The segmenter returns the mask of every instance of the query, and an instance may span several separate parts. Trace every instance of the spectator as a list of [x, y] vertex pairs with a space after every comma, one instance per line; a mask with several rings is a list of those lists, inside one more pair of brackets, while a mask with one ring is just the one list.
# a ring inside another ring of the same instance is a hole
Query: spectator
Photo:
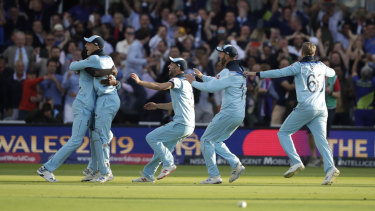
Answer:
[[18, 8], [14, 5], [9, 8], [5, 26], [4, 28], [5, 30], [5, 39], [7, 40], [10, 38], [12, 38], [12, 39], [14, 43], [14, 39], [12, 37], [11, 37], [14, 32], [16, 30], [22, 31], [26, 31], [28, 26], [26, 19], [26, 17], [22, 14], [20, 13], [19, 8]]
[[[150, 40], [149, 45], [151, 53], [155, 51], [159, 42], [162, 40], [166, 40], [167, 38], [167, 27], [163, 25], [162, 25], [158, 27], [158, 31]], [[169, 46], [168, 42], [167, 45], [168, 46]]]
[[[40, 58], [38, 62], [34, 64], [34, 69], [38, 71], [39, 75], [44, 75], [48, 73], [47, 67], [48, 67], [47, 63], [49, 59], [55, 61], [56, 65], [56, 74], [63, 75], [62, 64], [66, 63], [65, 62], [65, 57], [62, 53], [61, 55], [61, 51], [59, 47], [54, 46], [50, 48], [50, 51], [48, 55], [48, 58]], [[45, 49], [42, 51], [46, 50], [48, 49]]]
[[354, 114], [355, 118], [355, 126], [365, 126], [370, 127], [374, 126], [375, 122], [375, 116], [374, 109], [375, 103], [374, 99], [375, 87], [375, 77], [373, 77], [373, 70], [369, 66], [365, 66], [361, 69], [360, 74], [360, 79], [357, 74], [356, 66], [352, 65], [354, 66], [352, 72], [352, 78], [354, 83], [356, 95], [356, 103], [355, 107], [356, 109]]
[[353, 112], [353, 108], [355, 100], [355, 95], [353, 83], [352, 81], [345, 77], [344, 73], [340, 65], [338, 65], [333, 67], [337, 75], [337, 77], [340, 83], [341, 91], [341, 95], [337, 102], [335, 118], [333, 125], [352, 125], [351, 115]]
[[21, 81], [23, 80], [25, 76], [23, 68], [23, 66], [17, 69], [19, 69], [18, 73], [13, 73], [15, 72], [12, 68], [8, 67], [6, 58], [0, 56], [0, 120], [8, 116], [12, 116], [13, 112], [12, 110], [13, 106], [13, 102], [12, 99], [14, 95], [18, 96], [22, 92], [22, 88], [21, 90], [17, 89], [12, 89], [13, 84], [13, 80]]
[[33, 39], [33, 47], [42, 47], [45, 43], [44, 37], [46, 36], [45, 32], [43, 28], [42, 22], [40, 20], [36, 20], [32, 23]]
[[12, 39], [15, 45], [10, 46], [3, 52], [3, 56], [8, 60], [8, 63], [11, 68], [14, 68], [15, 64], [15, 62], [19, 60], [23, 61], [25, 67], [24, 71], [26, 74], [26, 70], [30, 68], [32, 63], [32, 54], [33, 50], [32, 47], [26, 46], [25, 45], [26, 42], [25, 33], [17, 30], [13, 32]]
[[[36, 71], [30, 70], [29, 69], [26, 75], [26, 79], [22, 81], [22, 94], [21, 101], [19, 107], [18, 121], [19, 120], [24, 120], [25, 117], [32, 111], [37, 107], [37, 102], [38, 102], [42, 99], [41, 95], [37, 95], [37, 85], [44, 80], [49, 78], [48, 76], [44, 76], [36, 78], [37, 74]], [[22, 61], [18, 61], [19, 65], [23, 65]]]
[[134, 73], [138, 75], [138, 77], [142, 78], [143, 69], [147, 64], [148, 61], [145, 56], [143, 52], [143, 46], [149, 41], [150, 35], [150, 31], [147, 29], [141, 29], [136, 32], [136, 40], [131, 44], [127, 58], [125, 66], [125, 71], [124, 75], [125, 77], [125, 81], [133, 87], [135, 94], [137, 98], [137, 107], [139, 111], [143, 110], [143, 105], [146, 98], [146, 94], [145, 89], [141, 86], [137, 84], [130, 78], [129, 78], [131, 73]]
[[[74, 118], [73, 119], [73, 114], [72, 105], [75, 98], [79, 90], [79, 75], [78, 75], [72, 72], [74, 71], [69, 70], [63, 75], [62, 88], [67, 91], [66, 92], [64, 103], [63, 122], [66, 123], [72, 123]], [[79, 59], [75, 59], [75, 61], [81, 60]]]
[[108, 55], [114, 52], [114, 47], [116, 44], [116, 40], [113, 38], [112, 33], [112, 26], [108, 23], [103, 23], [103, 25], [102, 23], [99, 31], [99, 29], [95, 30], [93, 30], [93, 34], [95, 34], [102, 37], [104, 40], [104, 47], [103, 49], [104, 53]]
[[116, 42], [124, 39], [125, 26], [124, 25], [124, 16], [119, 12], [115, 12], [113, 16], [113, 32], [112, 36], [113, 38]]
[[37, 20], [41, 20], [44, 29], [50, 29], [50, 22], [52, 14], [56, 13], [59, 6], [61, 2], [61, 0], [57, 0], [52, 2], [49, 2], [49, 4], [43, 4], [43, 0], [33, 0], [29, 1], [30, 4], [25, 8], [27, 16], [29, 21], [29, 25], [32, 25], [33, 21]]
[[53, 103], [51, 99], [45, 99], [39, 106], [28, 114], [25, 119], [26, 123], [60, 123], [60, 121], [54, 116]]
[[[272, 82], [277, 93], [278, 97], [276, 104], [273, 109], [272, 113], [270, 126], [272, 127], [276, 127], [281, 125], [284, 119], [286, 110], [286, 104], [287, 96], [288, 92], [290, 92], [295, 90], [295, 86], [293, 82], [293, 78], [289, 77], [282, 77], [280, 78], [272, 79]], [[288, 60], [284, 58], [280, 60], [279, 67], [280, 69], [289, 66], [290, 64]]]
[[117, 42], [116, 47], [116, 52], [120, 53], [124, 60], [126, 59], [126, 55], [127, 55], [131, 44], [132, 44], [135, 39], [135, 29], [132, 27], [130, 26], [126, 28], [125, 31], [124, 35], [125, 39], [121, 40], [122, 41]]
[[49, 78], [40, 83], [40, 90], [42, 94], [43, 98], [41, 99], [45, 100], [46, 98], [50, 98], [52, 99], [54, 104], [54, 108], [58, 110], [61, 114], [63, 110], [62, 99], [62, 97], [64, 93], [64, 89], [61, 84], [63, 79], [61, 75], [57, 74], [56, 75], [57, 63], [55, 60], [49, 59], [47, 62], [47, 77]]
[[249, 6], [248, 1], [244, 0], [240, 0], [237, 4], [237, 15], [236, 19], [239, 24], [240, 27], [247, 26], [251, 29], [253, 29], [257, 28], [258, 20], [259, 19], [255, 16], [258, 15], [254, 12], [249, 12], [250, 10]]
[[364, 37], [365, 35], [365, 51], [370, 54], [373, 55], [375, 54], [375, 22], [369, 22], [366, 27], [365, 30]]

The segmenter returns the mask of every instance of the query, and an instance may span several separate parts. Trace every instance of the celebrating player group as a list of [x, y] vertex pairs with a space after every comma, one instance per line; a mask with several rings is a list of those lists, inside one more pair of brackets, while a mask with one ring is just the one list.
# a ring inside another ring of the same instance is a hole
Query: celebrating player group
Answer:
[[[305, 168], [294, 146], [291, 136], [302, 127], [306, 125], [313, 135], [318, 149], [323, 159], [326, 176], [322, 185], [331, 185], [340, 173], [334, 164], [332, 151], [327, 141], [326, 133], [327, 119], [327, 109], [325, 101], [325, 78], [335, 76], [335, 71], [321, 62], [314, 60], [316, 47], [313, 43], [305, 42], [302, 47], [302, 59], [285, 68], [254, 73], [246, 71], [241, 67], [236, 48], [232, 45], [220, 46], [216, 48], [219, 54], [219, 63], [224, 69], [215, 77], [203, 75], [200, 70], [194, 68], [194, 74], [185, 74], [188, 67], [187, 62], [182, 58], [170, 58], [169, 71], [170, 80], [162, 83], [143, 81], [135, 73], [131, 73], [130, 77], [136, 85], [156, 90], [170, 90], [171, 102], [167, 103], [159, 103], [149, 102], [144, 105], [144, 109], [149, 110], [163, 109], [174, 111], [173, 121], [150, 132], [145, 138], [154, 152], [152, 159], [144, 168], [141, 177], [131, 180], [135, 183], [155, 183], [155, 174], [159, 166], [163, 165], [156, 180], [161, 180], [177, 169], [172, 152], [177, 143], [194, 133], [195, 123], [195, 116], [193, 88], [206, 92], [213, 92], [222, 91], [222, 102], [220, 112], [216, 114], [200, 139], [202, 152], [206, 165], [209, 177], [199, 183], [204, 184], [219, 184], [223, 182], [216, 161], [216, 154], [227, 160], [232, 170], [228, 183], [236, 181], [245, 170], [238, 157], [231, 152], [224, 142], [229, 138], [242, 123], [245, 117], [246, 97], [247, 88], [246, 83], [246, 76], [265, 78], [276, 78], [288, 76], [294, 76], [298, 104], [282, 125], [278, 133], [280, 143], [290, 160], [290, 168], [284, 173], [284, 177], [289, 178]], [[80, 146], [87, 131], [89, 131], [91, 154], [91, 158], [87, 167], [83, 172], [83, 182], [87, 181], [103, 183], [115, 179], [110, 167], [109, 146], [112, 139], [111, 124], [120, 106], [120, 101], [117, 91], [121, 86], [120, 82], [116, 80], [117, 70], [111, 58], [103, 53], [104, 41], [100, 36], [94, 35], [86, 39], [84, 60], [72, 62], [69, 69], [76, 72], [80, 75], [79, 83], [80, 89], [73, 104], [74, 118], [71, 138], [52, 158], [37, 170], [38, 174], [49, 182], [58, 182], [52, 172], [56, 169], [68, 158], [70, 154]], [[195, 78], [200, 78], [202, 82], [198, 82]]]

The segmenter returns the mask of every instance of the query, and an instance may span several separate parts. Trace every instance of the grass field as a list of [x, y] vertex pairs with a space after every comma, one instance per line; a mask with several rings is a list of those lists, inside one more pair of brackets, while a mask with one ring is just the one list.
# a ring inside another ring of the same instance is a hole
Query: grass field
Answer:
[[[137, 177], [144, 166], [128, 165], [111, 165], [115, 178], [112, 182], [101, 184], [80, 182], [85, 165], [63, 165], [54, 172], [59, 183], [49, 183], [35, 173], [40, 164], [0, 164], [0, 211], [11, 211], [18, 210], [22, 211], [47, 210], [53, 211], [62, 210], [80, 210], [92, 211], [97, 210], [110, 211], [157, 210], [169, 211], [174, 210], [204, 211], [209, 210], [221, 211], [236, 210], [313, 210], [317, 211], [328, 210], [375, 210], [375, 169], [367, 168], [340, 168], [341, 174], [336, 183], [331, 186], [321, 186], [324, 176], [322, 168], [308, 168], [288, 180], [281, 176], [288, 167], [263, 167], [247, 166], [244, 174], [235, 182], [231, 184], [228, 183], [230, 168], [226, 166], [220, 166], [220, 170], [224, 183], [219, 185], [201, 185], [197, 183], [208, 177], [204, 166], [179, 166], [173, 174], [153, 184], [132, 184], [130, 180]], [[241, 199], [247, 202], [247, 208], [240, 208], [236, 205]]]

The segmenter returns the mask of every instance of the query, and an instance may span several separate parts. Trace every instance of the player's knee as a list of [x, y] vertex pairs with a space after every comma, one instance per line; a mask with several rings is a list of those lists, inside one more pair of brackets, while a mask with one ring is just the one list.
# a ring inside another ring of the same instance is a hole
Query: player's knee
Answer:
[[67, 142], [68, 146], [71, 146], [71, 148], [75, 149], [79, 147], [80, 146], [81, 146], [83, 140], [79, 141], [81, 140], [74, 139], [72, 139]]

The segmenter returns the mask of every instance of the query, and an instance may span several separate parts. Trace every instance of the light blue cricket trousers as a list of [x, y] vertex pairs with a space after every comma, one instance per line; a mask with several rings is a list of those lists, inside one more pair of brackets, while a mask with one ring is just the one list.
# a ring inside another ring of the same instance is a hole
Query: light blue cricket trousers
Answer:
[[[92, 131], [93, 130], [89, 129], [90, 144], [91, 154], [91, 158], [89, 161], [87, 168], [89, 168], [94, 171], [92, 172], [97, 172], [99, 169], [98, 164], [98, 160], [97, 158], [94, 144], [92, 140]], [[110, 130], [109, 141], [107, 144], [103, 144], [103, 155], [105, 166], [107, 166], [110, 170], [110, 145], [111, 141], [113, 138], [113, 134]]]
[[242, 116], [236, 116], [220, 113], [216, 114], [212, 121], [208, 126], [201, 138], [201, 148], [203, 156], [205, 160], [208, 173], [210, 177], [219, 176], [220, 174], [217, 166], [216, 159], [216, 153], [229, 162], [231, 168], [234, 169], [240, 161], [237, 156], [230, 152], [224, 141], [228, 139], [240, 125], [243, 121], [244, 117]]
[[118, 95], [116, 91], [116, 93], [103, 95], [98, 97], [96, 101], [95, 113], [94, 128], [92, 132], [92, 140], [93, 144], [99, 171], [103, 175], [110, 173], [109, 158], [109, 144], [111, 140], [110, 135], [110, 131], [112, 122], [120, 106], [120, 100]]
[[296, 150], [292, 141], [291, 135], [293, 134], [305, 125], [309, 128], [312, 133], [314, 137], [315, 143], [319, 151], [323, 158], [324, 166], [324, 171], [327, 173], [331, 168], [335, 167], [334, 164], [332, 151], [330, 147], [326, 138], [326, 129], [328, 114], [327, 110], [306, 110], [298, 108], [295, 108], [292, 112], [287, 118], [282, 125], [278, 133], [279, 140], [284, 150], [288, 156], [291, 162], [291, 166], [302, 162]]
[[149, 179], [154, 180], [154, 175], [157, 169], [162, 162], [164, 168], [174, 164], [174, 160], [173, 156], [171, 152], [177, 143], [192, 134], [194, 130], [194, 127], [187, 126], [179, 123], [171, 122], [163, 126], [157, 128], [151, 132], [146, 135], [146, 140], [150, 146], [154, 151], [154, 154], [150, 162], [144, 167], [143, 172], [143, 176]]
[[66, 144], [63, 145], [48, 162], [44, 164], [45, 168], [49, 171], [52, 172], [60, 166], [71, 154], [74, 151], [81, 145], [86, 132], [89, 127], [91, 123], [92, 115], [92, 111], [86, 109], [85, 105], [79, 101], [75, 100], [72, 107], [73, 111], [74, 118], [72, 126], [72, 135]]

